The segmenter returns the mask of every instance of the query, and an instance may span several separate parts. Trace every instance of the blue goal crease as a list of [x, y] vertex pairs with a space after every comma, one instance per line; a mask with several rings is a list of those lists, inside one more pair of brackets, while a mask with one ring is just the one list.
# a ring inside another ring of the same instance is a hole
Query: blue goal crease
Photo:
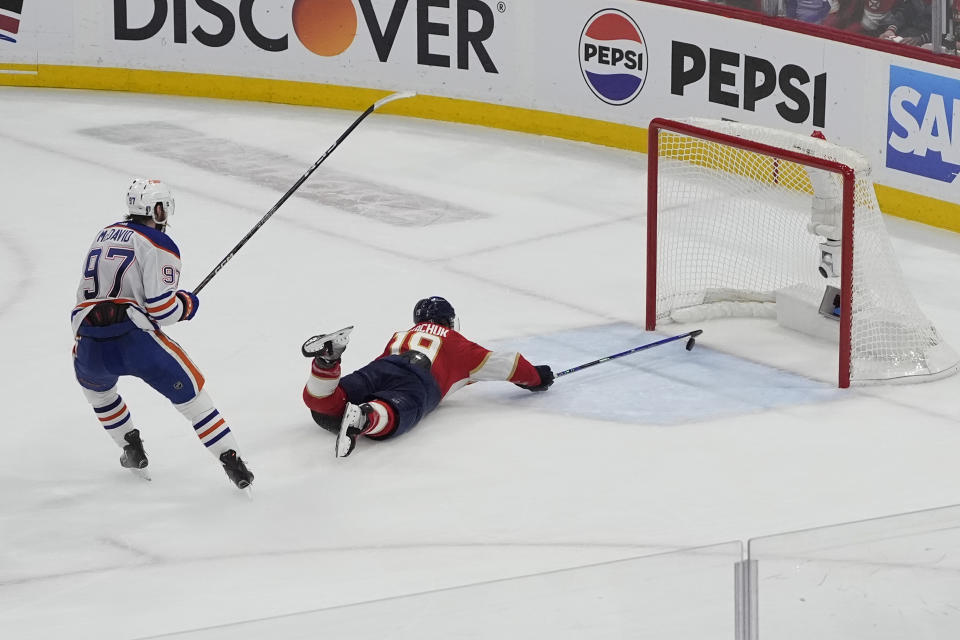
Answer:
[[[700, 342], [689, 352], [684, 349], [685, 340], [678, 340], [569, 374], [557, 380], [550, 392], [534, 396], [518, 395], [503, 399], [501, 391], [486, 385], [483, 394], [499, 393], [498, 402], [519, 404], [549, 412], [634, 424], [673, 425], [755, 413], [786, 407], [821, 403], [838, 398], [838, 390], [831, 384], [709, 349]], [[644, 331], [642, 327], [626, 323], [579, 328], [491, 343], [489, 348], [518, 351], [534, 364], [549, 363], [555, 371], [566, 369], [660, 339], [660, 335]]]

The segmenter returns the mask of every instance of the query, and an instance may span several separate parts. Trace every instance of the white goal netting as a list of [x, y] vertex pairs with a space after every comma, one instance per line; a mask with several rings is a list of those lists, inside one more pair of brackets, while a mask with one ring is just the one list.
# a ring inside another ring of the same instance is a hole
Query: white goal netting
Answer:
[[[953, 372], [959, 359], [921, 311], [907, 287], [892, 248], [875, 195], [868, 162], [861, 154], [817, 138], [736, 122], [690, 119], [675, 122], [684, 133], [670, 130], [671, 121], [661, 121], [656, 145], [652, 145], [651, 179], [656, 181], [656, 203], [648, 213], [651, 229], [656, 228], [656, 288], [646, 294], [655, 296], [656, 319], [684, 321], [734, 315], [770, 315], [778, 291], [789, 289], [806, 291], [812, 303], [818, 304], [828, 284], [839, 288], [850, 304], [849, 335], [845, 335], [846, 323], [841, 323], [841, 369], [845, 360], [842, 350], [849, 341], [849, 380], [856, 382], [902, 379]], [[853, 169], [853, 207], [843, 205], [843, 173], [802, 165], [795, 154], [808, 158], [829, 160]], [[719, 141], [706, 132], [689, 131], [691, 127], [740, 139]], [[852, 256], [841, 250], [842, 240], [852, 233]], [[843, 261], [852, 261], [852, 269], [843, 275]], [[762, 144], [786, 153], [759, 149]]]

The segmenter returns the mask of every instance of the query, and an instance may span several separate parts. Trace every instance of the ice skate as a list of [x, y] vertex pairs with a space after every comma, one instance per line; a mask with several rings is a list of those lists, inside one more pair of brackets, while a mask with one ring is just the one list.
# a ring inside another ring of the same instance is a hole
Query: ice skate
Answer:
[[220, 455], [219, 459], [229, 479], [240, 489], [245, 490], [250, 486], [254, 478], [253, 473], [249, 471], [244, 462], [232, 448]]
[[336, 443], [336, 457], [348, 457], [355, 447], [357, 440], [363, 433], [368, 424], [368, 416], [374, 410], [369, 404], [365, 403], [360, 405], [348, 404], [344, 413]]
[[120, 459], [121, 466], [125, 468], [130, 469], [133, 474], [146, 480], [152, 480], [148, 471], [147, 472], [148, 461], [138, 429], [133, 429], [124, 435], [124, 439], [128, 444], [124, 446], [122, 455]]
[[333, 333], [313, 336], [302, 344], [302, 354], [309, 358], [315, 358], [320, 365], [326, 368], [331, 367], [338, 363], [342, 354], [346, 349], [353, 326], [349, 326]]

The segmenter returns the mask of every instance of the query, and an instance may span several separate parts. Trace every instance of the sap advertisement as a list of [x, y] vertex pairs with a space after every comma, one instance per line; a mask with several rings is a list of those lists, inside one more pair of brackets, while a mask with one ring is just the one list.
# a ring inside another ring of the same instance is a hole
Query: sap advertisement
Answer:
[[886, 156], [886, 166], [891, 169], [946, 183], [954, 183], [960, 171], [960, 80], [894, 65], [890, 69]]

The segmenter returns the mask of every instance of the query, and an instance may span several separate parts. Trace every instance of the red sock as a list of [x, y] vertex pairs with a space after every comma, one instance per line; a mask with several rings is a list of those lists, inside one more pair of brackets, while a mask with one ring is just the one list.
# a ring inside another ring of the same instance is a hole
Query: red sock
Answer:
[[396, 416], [395, 412], [391, 406], [385, 402], [380, 400], [374, 400], [367, 403], [374, 410], [368, 414], [368, 422], [362, 433], [374, 439], [382, 439], [390, 436], [396, 428]]

